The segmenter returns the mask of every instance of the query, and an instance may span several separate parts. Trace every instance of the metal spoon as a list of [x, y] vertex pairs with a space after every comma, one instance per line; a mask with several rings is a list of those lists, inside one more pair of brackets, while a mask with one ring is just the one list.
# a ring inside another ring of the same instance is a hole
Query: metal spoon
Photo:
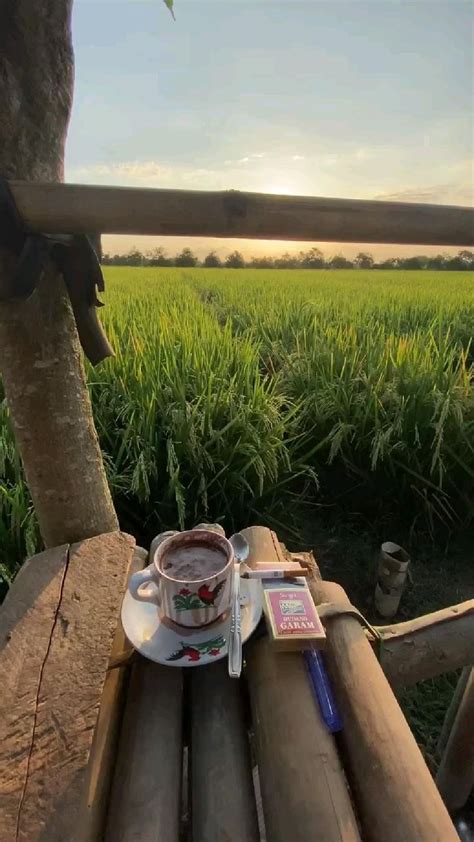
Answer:
[[248, 542], [240, 533], [235, 533], [229, 540], [233, 548], [236, 562], [234, 565], [232, 580], [231, 603], [231, 621], [229, 642], [228, 649], [228, 668], [229, 676], [233, 678], [239, 678], [241, 674], [242, 664], [241, 610], [240, 601], [240, 564], [248, 558], [250, 549]]
[[240, 533], [236, 533], [230, 537], [229, 540], [233, 548], [235, 557], [239, 564], [246, 560], [249, 556], [250, 548], [248, 542], [244, 536]]

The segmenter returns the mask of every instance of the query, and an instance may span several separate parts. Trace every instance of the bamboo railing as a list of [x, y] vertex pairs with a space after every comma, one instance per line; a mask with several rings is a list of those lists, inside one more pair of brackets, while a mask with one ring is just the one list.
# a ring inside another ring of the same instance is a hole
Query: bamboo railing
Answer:
[[21, 216], [31, 229], [39, 232], [60, 234], [101, 233], [148, 235], [348, 242], [469, 246], [474, 244], [474, 209], [463, 207], [365, 200], [341, 199], [278, 195], [233, 191], [214, 192], [93, 186], [56, 183], [36, 183], [11, 181], [10, 185]]

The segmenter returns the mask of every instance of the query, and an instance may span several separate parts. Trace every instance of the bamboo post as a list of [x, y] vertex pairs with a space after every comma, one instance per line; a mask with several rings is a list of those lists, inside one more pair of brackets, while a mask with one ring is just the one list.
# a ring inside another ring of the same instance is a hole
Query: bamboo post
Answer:
[[[327, 620], [327, 664], [344, 721], [342, 737], [346, 751], [351, 784], [356, 795], [365, 839], [375, 842], [456, 842], [457, 834], [409, 727], [361, 626], [354, 617], [342, 614]], [[316, 601], [336, 603], [342, 607], [351, 605], [344, 590], [334, 582], [314, 582], [313, 589]]]
[[461, 677], [460, 681], [464, 687], [461, 698], [438, 770], [436, 780], [439, 790], [448, 809], [453, 811], [464, 806], [474, 786], [474, 667], [465, 669], [465, 675]]
[[458, 709], [471, 673], [471, 667], [464, 667], [457, 682], [455, 690], [446, 713], [437, 746], [437, 753], [441, 756], [445, 749], [447, 744]]

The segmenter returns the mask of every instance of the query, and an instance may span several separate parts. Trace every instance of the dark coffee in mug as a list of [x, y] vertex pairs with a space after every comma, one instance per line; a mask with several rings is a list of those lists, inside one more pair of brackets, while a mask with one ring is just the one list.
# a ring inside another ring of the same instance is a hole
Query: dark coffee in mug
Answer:
[[218, 574], [226, 565], [228, 560], [226, 554], [220, 548], [200, 543], [194, 543], [172, 548], [165, 553], [161, 562], [161, 568], [166, 575], [176, 580], [188, 582], [209, 578]]

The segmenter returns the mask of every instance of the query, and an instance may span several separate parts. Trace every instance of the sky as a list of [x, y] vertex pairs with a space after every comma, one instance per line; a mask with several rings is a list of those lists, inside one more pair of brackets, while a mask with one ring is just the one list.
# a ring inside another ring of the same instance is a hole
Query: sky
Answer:
[[[75, 98], [66, 156], [66, 181], [84, 183], [193, 189], [229, 189], [348, 198], [386, 199], [466, 205], [473, 203], [473, 43], [470, 2], [454, 0], [175, 0], [175, 22], [161, 0], [75, 0], [73, 30], [76, 58]], [[237, 240], [104, 236], [105, 251], [127, 251], [133, 244], [144, 250], [161, 244], [171, 253], [189, 244], [201, 256], [214, 249], [222, 255], [238, 247], [246, 256], [300, 250], [309, 244]], [[378, 258], [393, 254], [430, 253], [440, 248], [370, 245], [369, 250]], [[359, 245], [319, 244], [327, 256], [340, 252], [353, 257]]]

